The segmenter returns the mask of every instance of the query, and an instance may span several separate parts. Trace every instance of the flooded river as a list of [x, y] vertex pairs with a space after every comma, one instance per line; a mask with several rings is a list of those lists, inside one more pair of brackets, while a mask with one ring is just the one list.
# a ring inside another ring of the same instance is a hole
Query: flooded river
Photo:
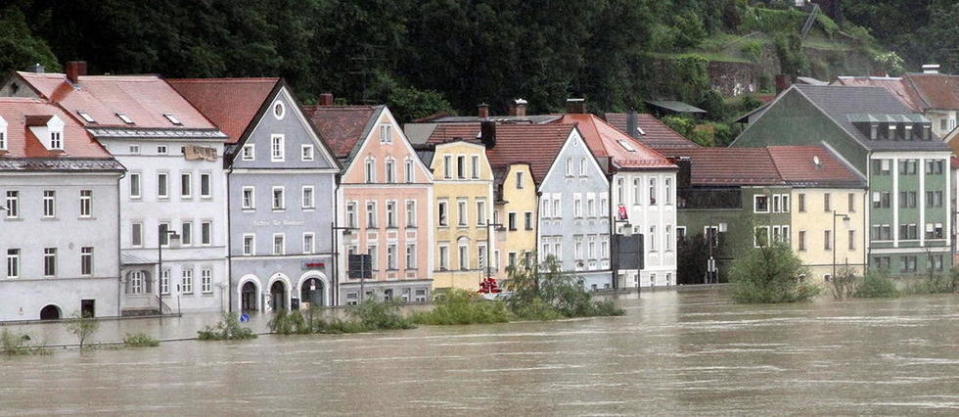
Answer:
[[[135, 415], [139, 416], [354, 415], [424, 416], [475, 415], [679, 415], [683, 416], [796, 415], [802, 416], [873, 415], [959, 415], [959, 296], [914, 297], [892, 300], [835, 302], [825, 298], [811, 304], [780, 306], [734, 306], [718, 289], [623, 296], [619, 300], [628, 313], [623, 317], [554, 322], [420, 328], [416, 330], [345, 336], [262, 336], [254, 341], [233, 343], [185, 341], [163, 343], [159, 348], [102, 350], [81, 354], [75, 350], [55, 350], [54, 355], [0, 358], [0, 415]], [[163, 338], [191, 337], [193, 328], [206, 318], [192, 317], [175, 326], [170, 318], [161, 328], [154, 319], [105, 322], [97, 341], [119, 340], [124, 332], [143, 330]], [[69, 342], [58, 323], [19, 327], [52, 343]]]

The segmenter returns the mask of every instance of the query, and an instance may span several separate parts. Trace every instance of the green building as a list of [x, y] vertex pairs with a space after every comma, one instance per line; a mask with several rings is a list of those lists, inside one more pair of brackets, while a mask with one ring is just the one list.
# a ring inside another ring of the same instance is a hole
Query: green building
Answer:
[[884, 88], [873, 87], [794, 85], [779, 95], [777, 99], [750, 117], [751, 123], [731, 147], [755, 147], [771, 145], [822, 145], [834, 151], [850, 166], [867, 179], [868, 267], [882, 269], [894, 275], [912, 275], [925, 273], [929, 270], [942, 271], [951, 267], [950, 244], [950, 189], [949, 168], [950, 148], [931, 132], [930, 120], [906, 107]]

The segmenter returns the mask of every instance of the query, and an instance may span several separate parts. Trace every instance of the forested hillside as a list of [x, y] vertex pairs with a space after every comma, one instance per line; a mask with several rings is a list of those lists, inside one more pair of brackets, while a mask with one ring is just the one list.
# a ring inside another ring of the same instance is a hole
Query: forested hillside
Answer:
[[[809, 40], [798, 38], [807, 13], [791, 8], [784, 1], [750, 2], [743, 0], [382, 0], [15, 0], [3, 10], [0, 22], [0, 69], [10, 71], [38, 62], [55, 71], [67, 60], [86, 59], [92, 73], [158, 73], [171, 77], [242, 76], [282, 75], [307, 103], [321, 92], [330, 91], [348, 102], [389, 102], [406, 120], [439, 111], [472, 112], [478, 102], [487, 102], [501, 112], [512, 97], [529, 99], [532, 112], [559, 109], [568, 95], [587, 96], [594, 111], [642, 108], [644, 98], [679, 98], [708, 109], [716, 121], [723, 121], [741, 108], [710, 91], [714, 63], [749, 66], [760, 75], [757, 90], [773, 90], [773, 73], [831, 76], [840, 71], [901, 70], [901, 62], [876, 43], [866, 29], [820, 16]], [[874, 36], [900, 49], [912, 67], [929, 57], [941, 56], [931, 41], [925, 49], [914, 47], [927, 41], [909, 31], [905, 21], [942, 22], [933, 8], [947, 8], [948, 1], [855, 0], [846, 5], [850, 20], [882, 30]], [[954, 24], [941, 31], [955, 31]], [[903, 9], [910, 13], [888, 12]]]

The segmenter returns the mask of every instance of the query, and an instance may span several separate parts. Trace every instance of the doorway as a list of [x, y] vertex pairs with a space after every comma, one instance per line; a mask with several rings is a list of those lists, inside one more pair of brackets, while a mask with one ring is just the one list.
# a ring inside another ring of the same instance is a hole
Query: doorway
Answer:
[[272, 284], [270, 289], [271, 301], [271, 307], [273, 311], [278, 311], [282, 309], [287, 309], [286, 300], [286, 291], [285, 284], [281, 281], [277, 281]]
[[81, 300], [81, 316], [87, 318], [91, 318], [95, 317], [95, 300], [89, 299]]
[[61, 312], [58, 306], [52, 305], [47, 305], [41, 309], [40, 316], [40, 320], [59, 320], [61, 317]]
[[252, 282], [248, 281], [242, 286], [241, 293], [241, 311], [257, 311], [257, 290], [256, 285]]
[[309, 278], [302, 284], [300, 298], [302, 302], [309, 302], [311, 306], [321, 307], [325, 306], [324, 299], [325, 289], [322, 281], [317, 278]]

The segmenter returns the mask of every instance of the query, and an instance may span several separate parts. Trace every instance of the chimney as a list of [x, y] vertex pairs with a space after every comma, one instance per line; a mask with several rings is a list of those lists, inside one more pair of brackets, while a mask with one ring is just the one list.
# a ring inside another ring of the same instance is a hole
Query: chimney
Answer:
[[332, 106], [334, 103], [334, 96], [331, 92], [321, 93], [320, 95], [318, 104], [321, 106]]
[[792, 83], [790, 76], [786, 74], [778, 74], [775, 78], [776, 90], [777, 94], [781, 93], [790, 87]]
[[528, 102], [521, 98], [516, 98], [509, 106], [509, 114], [512, 116], [525, 117], [527, 113], [527, 108]]
[[586, 103], [584, 98], [568, 98], [566, 102], [567, 106], [567, 113], [576, 114], [582, 114], [586, 113]]
[[638, 125], [638, 117], [636, 111], [632, 108], [627, 115], [627, 123], [626, 128], [627, 134], [635, 138], [639, 138]]
[[940, 66], [939, 64], [926, 64], [922, 65], [923, 74], [939, 74]]
[[691, 168], [692, 162], [690, 157], [684, 156], [685, 157], [680, 157], [672, 161], [680, 168], [677, 174], [677, 188], [680, 189], [691, 187]]
[[487, 120], [481, 122], [481, 126], [480, 139], [484, 146], [488, 149], [495, 147], [496, 141], [496, 122]]
[[87, 63], [84, 61], [70, 61], [66, 63], [66, 74], [67, 78], [70, 82], [74, 84], [78, 83], [79, 76], [83, 76], [87, 75]]
[[482, 103], [477, 106], [478, 110], [478, 117], [482, 119], [488, 119], [489, 117], [489, 105], [485, 103]]

